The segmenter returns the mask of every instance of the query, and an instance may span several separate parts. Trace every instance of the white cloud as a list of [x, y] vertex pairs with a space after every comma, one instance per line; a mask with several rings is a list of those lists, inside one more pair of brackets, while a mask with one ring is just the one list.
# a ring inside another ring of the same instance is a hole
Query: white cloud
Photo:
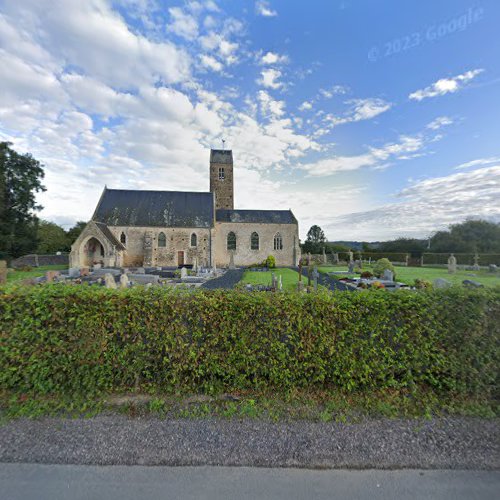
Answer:
[[283, 64], [288, 62], [288, 57], [285, 55], [281, 55], [276, 53], [270, 52], [268, 52], [262, 56], [260, 60], [260, 64], [265, 65]]
[[221, 63], [216, 59], [209, 55], [204, 54], [200, 55], [200, 60], [203, 66], [212, 70], [216, 72], [218, 72], [222, 71], [223, 67], [224, 67], [222, 63]]
[[327, 89], [321, 88], [318, 93], [319, 95], [318, 98], [320, 96], [324, 98], [329, 99], [336, 95], [341, 94], [339, 95], [346, 94], [348, 90], [348, 88], [347, 87], [339, 85], [335, 85]]
[[331, 114], [328, 115], [324, 118], [333, 126], [337, 126], [337, 125], [371, 119], [387, 111], [392, 107], [392, 103], [387, 102], [379, 98], [369, 98], [365, 99], [354, 99], [346, 102], [352, 106], [343, 116], [337, 117]]
[[276, 89], [283, 87], [283, 83], [277, 80], [282, 76], [282, 71], [272, 68], [261, 71], [261, 78], [257, 80], [257, 83], [267, 88]]
[[433, 130], [438, 130], [443, 127], [446, 126], [453, 124], [453, 120], [450, 118], [446, 116], [440, 116], [442, 117], [438, 117], [427, 125], [427, 128]]
[[325, 225], [327, 234], [336, 234], [336, 239], [346, 239], [379, 240], [401, 237], [427, 237], [435, 231], [470, 218], [480, 218], [500, 222], [500, 166], [479, 169], [466, 173], [461, 173], [415, 182], [395, 195], [401, 200], [368, 210], [330, 219]]
[[201, 48], [207, 52], [212, 52], [216, 54], [222, 62], [229, 65], [238, 62], [238, 57], [236, 53], [239, 47], [238, 43], [227, 40], [223, 35], [211, 31], [210, 33], [200, 38]]
[[400, 136], [398, 142], [394, 143], [388, 143], [379, 148], [369, 148], [368, 152], [362, 154], [350, 156], [336, 156], [301, 165], [300, 168], [307, 172], [309, 176], [321, 177], [331, 175], [338, 172], [356, 170], [367, 167], [375, 168], [388, 167], [383, 163], [392, 160], [404, 160], [412, 158], [425, 146], [426, 140], [421, 134], [414, 136]]
[[500, 156], [499, 156], [494, 157], [482, 158], [463, 163], [453, 168], [456, 170], [466, 169], [468, 168], [482, 166], [491, 165], [495, 164], [500, 165]]
[[172, 7], [168, 9], [172, 22], [167, 26], [168, 30], [185, 39], [192, 40], [198, 36], [198, 22], [192, 15], [185, 13], [180, 7]]
[[277, 16], [277, 11], [273, 10], [270, 6], [269, 2], [265, 0], [257, 0], [255, 4], [255, 9], [257, 14], [266, 17], [273, 17]]
[[299, 107], [298, 109], [301, 111], [311, 110], [313, 107], [312, 103], [308, 101], [304, 101]]
[[260, 90], [258, 93], [258, 97], [261, 107], [261, 111], [264, 116], [280, 117], [284, 115], [285, 102], [283, 101], [274, 100], [266, 91]]
[[431, 85], [423, 89], [417, 90], [409, 95], [409, 99], [420, 101], [426, 98], [434, 97], [456, 92], [462, 88], [471, 80], [484, 71], [483, 69], [474, 69], [476, 70], [471, 70], [451, 78], [444, 78], [437, 81]]

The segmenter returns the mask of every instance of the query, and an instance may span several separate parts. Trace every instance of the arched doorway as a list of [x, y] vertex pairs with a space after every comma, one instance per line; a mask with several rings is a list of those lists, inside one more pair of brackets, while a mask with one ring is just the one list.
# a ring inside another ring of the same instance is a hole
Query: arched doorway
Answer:
[[84, 266], [92, 266], [95, 264], [104, 264], [104, 258], [105, 254], [104, 247], [100, 241], [96, 238], [92, 237], [85, 243], [83, 248]]

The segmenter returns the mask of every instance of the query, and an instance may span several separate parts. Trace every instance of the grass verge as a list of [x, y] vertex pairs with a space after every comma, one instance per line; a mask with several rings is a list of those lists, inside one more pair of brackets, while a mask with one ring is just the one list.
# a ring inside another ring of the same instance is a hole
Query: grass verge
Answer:
[[44, 276], [47, 271], [52, 270], [64, 270], [68, 268], [67, 266], [63, 265], [48, 265], [35, 268], [28, 271], [19, 270], [15, 270], [8, 273], [7, 278], [7, 282], [12, 282], [20, 280]]

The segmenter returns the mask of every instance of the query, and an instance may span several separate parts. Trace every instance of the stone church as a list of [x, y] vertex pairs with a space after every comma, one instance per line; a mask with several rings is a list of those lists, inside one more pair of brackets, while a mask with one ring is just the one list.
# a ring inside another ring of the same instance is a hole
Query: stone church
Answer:
[[231, 261], [231, 254], [235, 266], [246, 266], [263, 262], [270, 254], [275, 257], [277, 266], [296, 266], [300, 255], [298, 222], [291, 210], [244, 210], [234, 209], [233, 155], [231, 150], [211, 150], [209, 171], [210, 177], [210, 192], [151, 191], [147, 190], [118, 190], [105, 187], [91, 220], [72, 246], [70, 257], [70, 267], [92, 266], [98, 264], [108, 267], [178, 267], [194, 265], [209, 267], [228, 267]]

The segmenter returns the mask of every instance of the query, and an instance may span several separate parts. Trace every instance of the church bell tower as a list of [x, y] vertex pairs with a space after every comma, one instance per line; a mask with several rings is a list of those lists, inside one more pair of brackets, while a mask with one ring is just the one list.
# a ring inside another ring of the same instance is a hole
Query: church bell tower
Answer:
[[214, 193], [215, 199], [215, 209], [234, 209], [234, 195], [233, 172], [233, 158], [231, 150], [219, 150], [211, 149], [210, 156], [210, 192]]

